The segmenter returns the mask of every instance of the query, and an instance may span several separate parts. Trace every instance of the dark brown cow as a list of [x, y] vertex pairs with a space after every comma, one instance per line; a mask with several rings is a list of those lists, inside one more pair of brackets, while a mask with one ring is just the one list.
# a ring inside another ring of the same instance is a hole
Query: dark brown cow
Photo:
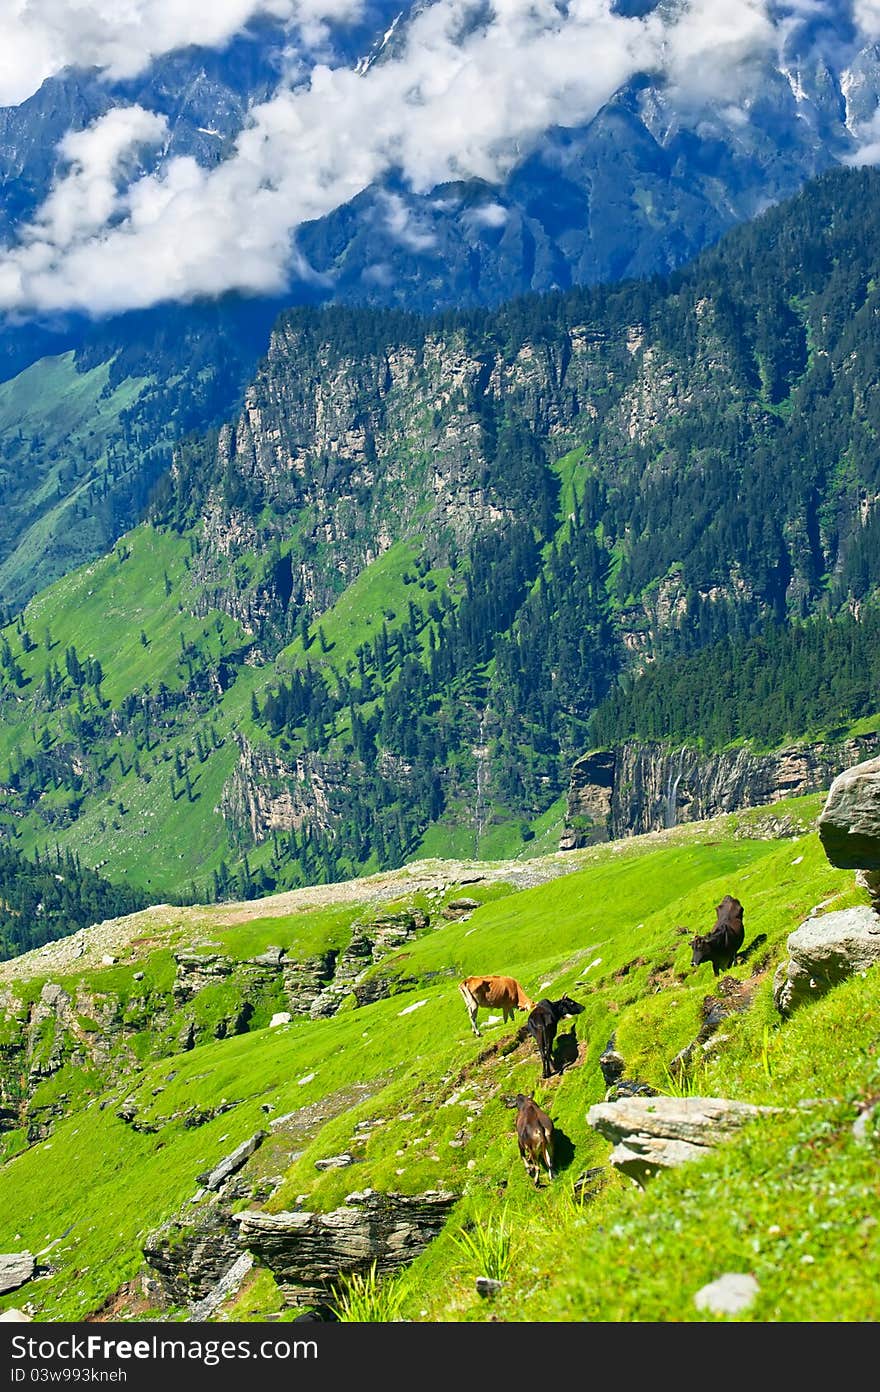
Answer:
[[733, 965], [744, 941], [743, 906], [737, 899], [727, 894], [716, 908], [716, 922], [712, 930], [703, 936], [695, 935], [691, 942], [692, 952], [691, 965], [695, 967], [707, 961], [711, 961], [715, 977]]
[[514, 1017], [515, 1009], [531, 1010], [534, 1003], [526, 994], [518, 982], [512, 976], [470, 976], [459, 983], [459, 990], [465, 1002], [474, 1034], [480, 1036], [476, 1021], [478, 1008], [501, 1009], [505, 1023]]
[[520, 1093], [513, 1099], [517, 1109], [515, 1125], [519, 1149], [527, 1173], [538, 1189], [542, 1162], [546, 1166], [549, 1180], [553, 1179], [554, 1128], [551, 1119], [535, 1102], [533, 1098]]
[[532, 1008], [527, 1021], [527, 1028], [536, 1040], [542, 1063], [542, 1077], [549, 1077], [556, 1069], [553, 1062], [552, 1051], [559, 1020], [582, 1013], [585, 1007], [566, 995], [556, 1001], [543, 998]]

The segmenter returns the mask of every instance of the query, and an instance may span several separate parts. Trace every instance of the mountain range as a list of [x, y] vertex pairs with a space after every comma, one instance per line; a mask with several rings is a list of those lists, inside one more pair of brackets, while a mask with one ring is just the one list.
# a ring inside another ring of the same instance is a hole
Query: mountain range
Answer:
[[[871, 801], [880, 731], [880, 98], [880, 16], [876, 0], [286, 0], [32, 1], [7, 9], [0, 60], [0, 1322], [287, 1323], [873, 1321], [876, 1303], [878, 844]], [[498, 971], [529, 1017], [467, 1019], [458, 982]], [[516, 1149], [524, 1106], [545, 1109], [554, 1152], [529, 1176]], [[745, 933], [723, 966], [704, 936], [729, 907]], [[549, 1060], [535, 1048], [534, 1003], [563, 1023]]]
[[[149, 517], [106, 554], [38, 594], [2, 632], [0, 730], [6, 831], [26, 854], [67, 852], [152, 896], [247, 895], [399, 864], [414, 854], [511, 854], [558, 840], [571, 764], [591, 745], [648, 733], [720, 747], [743, 738], [759, 745], [873, 728], [877, 635], [877, 249], [880, 245], [880, 175], [865, 170], [829, 172], [793, 200], [738, 228], [669, 279], [571, 290], [433, 318], [337, 305], [284, 312], [236, 417], [181, 444], [152, 496]], [[773, 652], [773, 700], [718, 699], [732, 650], [745, 673], [764, 663]], [[641, 672], [652, 680], [651, 701], [640, 699]]]
[[[1, 419], [8, 465], [1, 484], [0, 599], [14, 608], [80, 561], [96, 558], [138, 517], [177, 440], [227, 419], [240, 401], [280, 310], [291, 305], [341, 302], [427, 313], [470, 306], [498, 306], [515, 296], [669, 273], [740, 221], [748, 221], [830, 167], [871, 160], [880, 87], [880, 53], [869, 23], [848, 6], [734, 6], [729, 31], [705, 33], [703, 11], [678, 0], [617, 0], [602, 21], [585, 19], [568, 46], [592, 45], [598, 61], [553, 79], [534, 67], [531, 111], [516, 67], [497, 69], [512, 84], [487, 115], [475, 95], [461, 132], [445, 108], [426, 124], [450, 63], [477, 75], [521, 37], [523, 52], [559, 64], [573, 15], [525, 19], [467, 9], [451, 18], [443, 6], [365, 6], [321, 23], [319, 37], [259, 14], [222, 44], [173, 48], [118, 76], [110, 60], [52, 71], [32, 94], [0, 111], [0, 233], [7, 313], [0, 339]], [[412, 149], [371, 126], [411, 90], [422, 121]], [[288, 128], [322, 132], [314, 191], [292, 159]], [[178, 234], [161, 220], [176, 180], [194, 192]], [[369, 152], [356, 172], [332, 164], [360, 138]], [[34, 280], [28, 268], [36, 246], [47, 269]], [[209, 228], [217, 243], [195, 252]], [[450, 122], [449, 147], [433, 148]], [[34, 400], [48, 428], [33, 426]]]

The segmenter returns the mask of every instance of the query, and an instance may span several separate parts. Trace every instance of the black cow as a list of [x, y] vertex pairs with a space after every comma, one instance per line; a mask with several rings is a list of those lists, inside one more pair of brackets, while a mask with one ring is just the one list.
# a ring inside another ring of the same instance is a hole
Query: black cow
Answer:
[[715, 977], [733, 965], [744, 941], [743, 906], [739, 901], [728, 894], [716, 908], [716, 923], [710, 932], [702, 936], [697, 935], [691, 940], [692, 954], [691, 965], [695, 967], [706, 961], [711, 961]]
[[534, 1006], [527, 1019], [527, 1028], [536, 1040], [542, 1063], [542, 1077], [547, 1078], [556, 1070], [553, 1062], [552, 1051], [558, 1024], [564, 1018], [582, 1013], [585, 1007], [566, 995], [556, 1001], [543, 998]]
[[549, 1179], [553, 1179], [553, 1163], [554, 1129], [551, 1119], [535, 1102], [533, 1098], [520, 1093], [512, 1100], [517, 1109], [515, 1125], [520, 1154], [528, 1174], [533, 1180], [535, 1187], [539, 1187], [541, 1160], [546, 1165]]

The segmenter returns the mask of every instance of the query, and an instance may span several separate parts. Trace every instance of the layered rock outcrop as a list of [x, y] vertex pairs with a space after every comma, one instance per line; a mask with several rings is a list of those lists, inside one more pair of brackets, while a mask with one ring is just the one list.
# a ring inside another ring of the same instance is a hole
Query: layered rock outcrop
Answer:
[[459, 1195], [441, 1190], [410, 1196], [366, 1190], [348, 1195], [344, 1206], [326, 1213], [290, 1211], [271, 1214], [256, 1210], [235, 1214], [242, 1245], [271, 1270], [289, 1304], [314, 1304], [326, 1299], [342, 1274], [367, 1271], [374, 1261], [378, 1272], [393, 1271], [412, 1262], [442, 1230]]
[[28, 1282], [34, 1275], [36, 1268], [36, 1262], [34, 1256], [29, 1252], [0, 1254], [0, 1295], [16, 1290]]
[[[67, 1095], [61, 1088], [53, 1100], [36, 1107], [32, 1100], [42, 1081], [59, 1074], [65, 1067], [111, 1069], [120, 1078], [142, 1066], [134, 1039], [148, 1027], [158, 1050], [188, 1050], [209, 1039], [229, 1037], [281, 1016], [330, 1016], [351, 993], [360, 1006], [399, 990], [404, 979], [371, 969], [431, 923], [428, 913], [420, 909], [377, 910], [352, 925], [349, 943], [303, 960], [292, 959], [281, 946], [269, 946], [252, 958], [240, 960], [218, 950], [217, 940], [199, 941], [174, 951], [175, 975], [169, 986], [146, 982], [143, 972], [134, 974], [130, 996], [89, 988], [83, 981], [66, 987], [47, 981], [34, 1001], [23, 1001], [12, 984], [0, 988], [0, 1132], [26, 1128], [28, 1142], [47, 1139], [57, 1118], [64, 1114]], [[118, 1105], [117, 1114], [138, 1132], [159, 1129], [128, 1096]]]
[[827, 799], [817, 823], [819, 837], [828, 859], [836, 867], [876, 872], [880, 871], [880, 758], [872, 758], [845, 769], [832, 782]]
[[742, 1126], [760, 1116], [773, 1114], [774, 1109], [721, 1098], [688, 1096], [682, 1098], [655, 1096], [626, 1098], [592, 1105], [587, 1114], [587, 1123], [616, 1144], [609, 1158], [612, 1165], [641, 1185], [658, 1172], [706, 1156], [708, 1152], [733, 1136]]
[[565, 829], [558, 847], [563, 850], [666, 828], [748, 808], [773, 804], [783, 799], [821, 790], [830, 784], [837, 771], [880, 749], [880, 735], [866, 735], [838, 744], [819, 743], [794, 746], [763, 755], [742, 748], [708, 755], [687, 744], [676, 749], [659, 743], [626, 742], [610, 750], [591, 751], [576, 762], [571, 771]]

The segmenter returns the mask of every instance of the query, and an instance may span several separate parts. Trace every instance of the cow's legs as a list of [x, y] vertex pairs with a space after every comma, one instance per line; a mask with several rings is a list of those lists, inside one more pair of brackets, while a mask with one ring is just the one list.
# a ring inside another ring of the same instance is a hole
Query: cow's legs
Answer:
[[471, 1027], [474, 1034], [479, 1038], [480, 1034], [476, 1021], [478, 1007], [478, 1003], [464, 985], [460, 985], [459, 989], [468, 1011]]
[[543, 1154], [548, 1173], [548, 1177], [551, 1182], [553, 1178], [552, 1161], [552, 1155], [549, 1143], [545, 1140], [543, 1148]]

